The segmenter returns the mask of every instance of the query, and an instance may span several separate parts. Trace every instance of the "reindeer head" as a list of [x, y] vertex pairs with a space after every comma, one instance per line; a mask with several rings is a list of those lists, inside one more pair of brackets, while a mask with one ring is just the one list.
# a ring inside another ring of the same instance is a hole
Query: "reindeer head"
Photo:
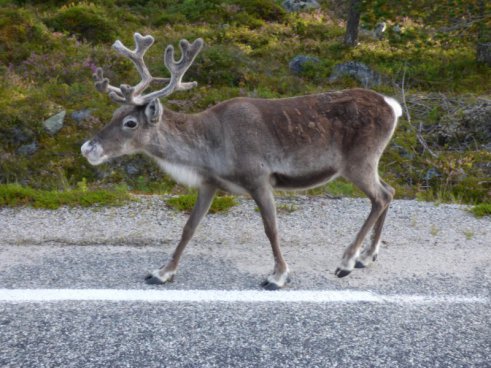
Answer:
[[[170, 78], [153, 78], [143, 60], [144, 54], [154, 44], [154, 39], [151, 35], [145, 36], [135, 33], [134, 38], [136, 46], [136, 50], [129, 50], [118, 40], [113, 44], [113, 48], [122, 55], [130, 59], [136, 67], [141, 77], [141, 81], [135, 87], [123, 84], [118, 88], [109, 84], [109, 80], [104, 77], [102, 68], [98, 68], [94, 76], [96, 88], [101, 92], [108, 93], [112, 100], [123, 105], [115, 111], [111, 120], [94, 138], [84, 143], [81, 148], [82, 153], [92, 165], [98, 165], [112, 158], [127, 154], [140, 152], [156, 132], [163, 116], [163, 107], [159, 101], [159, 97], [165, 97], [176, 91], [188, 90], [196, 86], [197, 82], [182, 82], [182, 78], [203, 46], [203, 41], [200, 37], [191, 44], [186, 40], [180, 40], [181, 59], [175, 62], [173, 45], [167, 46], [164, 56], [164, 64], [170, 72]], [[143, 95], [144, 91], [154, 82], [167, 83], [165, 87], [159, 90]]]

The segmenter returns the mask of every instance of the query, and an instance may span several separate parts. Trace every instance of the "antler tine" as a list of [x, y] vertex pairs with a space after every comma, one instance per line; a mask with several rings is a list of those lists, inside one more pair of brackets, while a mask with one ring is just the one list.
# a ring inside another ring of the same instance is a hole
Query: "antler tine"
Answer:
[[[156, 78], [152, 77], [143, 59], [146, 52], [154, 43], [154, 39], [151, 35], [143, 36], [138, 33], [134, 33], [135, 46], [135, 50], [131, 50], [124, 46], [122, 42], [118, 40], [113, 44], [113, 48], [119, 53], [132, 61], [141, 77], [141, 81], [135, 86], [130, 86], [123, 83], [119, 88], [109, 84], [109, 79], [104, 77], [102, 68], [98, 68], [94, 76], [97, 89], [102, 92], [109, 93], [110, 98], [116, 102], [125, 104], [138, 105], [143, 105], [155, 98], [166, 96], [177, 90], [187, 90], [197, 85], [197, 82], [191, 82], [183, 83], [182, 78], [192, 63], [203, 46], [203, 41], [200, 37], [191, 44], [185, 39], [180, 41], [181, 56], [180, 60], [176, 62], [174, 58], [174, 49], [171, 44], [165, 49], [164, 62], [171, 74], [170, 78]], [[167, 86], [159, 90], [142, 96], [143, 91], [148, 88], [152, 82], [168, 82]]]
[[175, 91], [179, 91], [188, 90], [198, 85], [197, 82], [182, 82], [182, 78], [191, 65], [203, 46], [204, 42], [201, 38], [197, 38], [191, 45], [187, 40], [183, 39], [180, 41], [181, 57], [176, 63], [174, 56], [174, 47], [171, 45], [167, 46], [164, 56], [164, 64], [170, 72], [171, 76], [169, 84], [164, 88], [141, 97], [141, 100], [146, 103], [157, 97], [164, 97], [169, 95]]
[[154, 79], [151, 75], [143, 59], [146, 52], [154, 43], [154, 39], [151, 35], [143, 36], [139, 33], [135, 33], [134, 38], [136, 47], [135, 50], [131, 50], [124, 46], [122, 42], [118, 40], [113, 44], [113, 48], [122, 55], [129, 58], [135, 65], [142, 79], [136, 86], [132, 87], [125, 85], [125, 89], [124, 93], [127, 103], [132, 104], [138, 104], [133, 100], [137, 97], [151, 84]]
[[124, 96], [123, 98], [122, 90], [109, 84], [109, 79], [104, 76], [102, 68], [97, 68], [93, 76], [95, 83], [96, 89], [100, 92], [105, 93], [109, 93], [110, 98], [114, 101], [120, 103], [126, 102]]

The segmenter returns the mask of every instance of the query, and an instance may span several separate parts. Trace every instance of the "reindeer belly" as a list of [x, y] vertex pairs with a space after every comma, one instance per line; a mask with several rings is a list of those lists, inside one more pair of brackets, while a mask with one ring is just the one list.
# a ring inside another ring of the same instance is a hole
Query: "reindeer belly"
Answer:
[[315, 187], [324, 184], [333, 179], [338, 175], [337, 170], [330, 168], [314, 172], [296, 173], [282, 173], [276, 172], [271, 175], [271, 183], [274, 188], [289, 190], [300, 189], [306, 189]]

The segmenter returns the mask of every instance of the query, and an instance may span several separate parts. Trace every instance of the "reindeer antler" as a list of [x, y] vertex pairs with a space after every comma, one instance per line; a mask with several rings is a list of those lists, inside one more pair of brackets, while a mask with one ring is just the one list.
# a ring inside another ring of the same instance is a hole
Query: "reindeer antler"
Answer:
[[[145, 36], [135, 32], [134, 37], [136, 48], [135, 50], [129, 50], [118, 40], [113, 44], [113, 48], [122, 55], [129, 58], [135, 65], [142, 79], [136, 86], [131, 86], [123, 84], [118, 88], [109, 84], [109, 79], [104, 77], [102, 68], [98, 68], [94, 76], [96, 87], [99, 91], [108, 93], [112, 100], [119, 103], [134, 105], [143, 105], [158, 97], [164, 97], [169, 95], [175, 91], [186, 90], [196, 86], [197, 82], [182, 82], [182, 78], [193, 62], [203, 45], [203, 41], [200, 37], [191, 44], [186, 39], [180, 40], [180, 47], [182, 55], [180, 60], [176, 62], [174, 58], [174, 49], [172, 45], [167, 46], [165, 51], [164, 62], [171, 74], [171, 78], [156, 78], [152, 77], [144, 62], [143, 58], [146, 51], [154, 44], [154, 39], [151, 35]], [[146, 95], [141, 95], [150, 85], [153, 81], [166, 82], [170, 83], [160, 90], [152, 92]]]

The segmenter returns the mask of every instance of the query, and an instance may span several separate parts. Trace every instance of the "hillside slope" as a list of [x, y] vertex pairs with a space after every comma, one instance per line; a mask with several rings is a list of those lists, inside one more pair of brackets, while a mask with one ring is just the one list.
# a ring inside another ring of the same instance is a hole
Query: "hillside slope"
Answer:
[[[123, 158], [96, 168], [89, 165], [80, 155], [80, 145], [107, 122], [116, 106], [104, 95], [95, 90], [91, 76], [96, 66], [102, 66], [114, 83], [134, 83], [137, 79], [133, 65], [116, 54], [110, 47], [114, 39], [120, 39], [131, 48], [133, 32], [153, 35], [157, 41], [145, 58], [154, 75], [168, 75], [161, 58], [166, 44], [176, 44], [179, 39], [202, 37], [207, 44], [187, 74], [187, 80], [198, 80], [198, 87], [190, 91], [177, 93], [164, 102], [168, 108], [180, 111], [197, 111], [234, 96], [281, 97], [367, 85], [347, 75], [333, 76], [340, 64], [353, 61], [364, 64], [380, 80], [369, 84], [371, 88], [399, 99], [408, 108], [381, 163], [381, 173], [398, 191], [398, 196], [470, 202], [486, 202], [490, 200], [491, 166], [491, 106], [490, 97], [491, 75], [489, 66], [477, 62], [475, 53], [478, 25], [489, 23], [489, 17], [480, 18], [465, 30], [451, 28], [456, 22], [435, 16], [443, 2], [436, 2], [426, 18], [404, 3], [384, 15], [375, 5], [364, 11], [360, 43], [355, 49], [343, 46], [344, 22], [336, 1], [323, 1], [319, 9], [290, 13], [274, 0], [187, 0], [177, 1], [155, 0], [99, 0], [90, 2], [2, 0], [0, 14], [0, 183], [16, 182], [33, 187], [67, 189], [86, 181], [90, 187], [124, 182], [137, 191], [166, 192], [174, 186], [153, 164], [143, 157]], [[372, 36], [372, 30], [380, 20], [385, 20], [388, 28], [380, 39]], [[288, 67], [294, 58], [303, 55], [311, 59], [297, 67]], [[470, 8], [474, 1], [459, 2]]]

